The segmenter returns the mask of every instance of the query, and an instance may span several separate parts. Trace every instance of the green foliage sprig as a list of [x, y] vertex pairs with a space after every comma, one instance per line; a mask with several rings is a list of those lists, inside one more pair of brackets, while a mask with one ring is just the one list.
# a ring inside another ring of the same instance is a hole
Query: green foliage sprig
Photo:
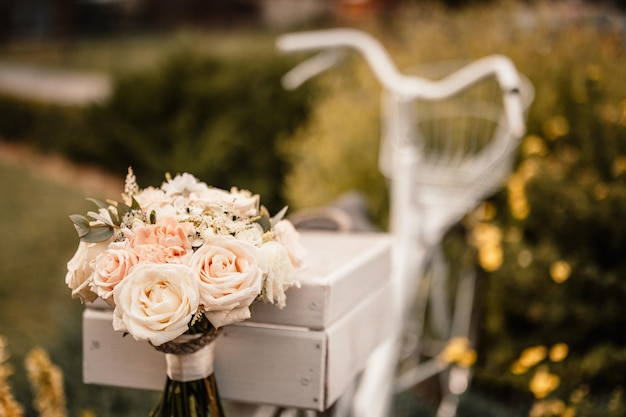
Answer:
[[[81, 241], [89, 243], [93, 243], [105, 241], [113, 237], [115, 230], [120, 228], [129, 214], [142, 214], [141, 208], [135, 199], [132, 199], [132, 204], [129, 206], [121, 202], [115, 201], [104, 201], [93, 198], [86, 199], [92, 202], [99, 208], [98, 212], [89, 211], [86, 215], [74, 214], [69, 216], [74, 226]], [[150, 216], [150, 222], [154, 223], [154, 216], [152, 212]]]

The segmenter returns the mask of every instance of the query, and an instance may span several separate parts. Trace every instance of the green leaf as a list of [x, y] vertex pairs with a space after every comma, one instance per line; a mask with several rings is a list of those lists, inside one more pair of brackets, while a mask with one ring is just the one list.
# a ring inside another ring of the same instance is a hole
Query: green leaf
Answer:
[[90, 230], [90, 226], [89, 221], [86, 217], [82, 215], [75, 214], [69, 216], [70, 220], [72, 221], [80, 239], [88, 234]]
[[271, 218], [271, 226], [274, 227], [279, 221], [283, 219], [288, 209], [288, 206], [285, 206], [274, 216]]
[[141, 210], [141, 207], [134, 197], [132, 199], [131, 205], [131, 209], [134, 210]]
[[[98, 212], [95, 212], [91, 211], [87, 213], [87, 215], [96, 221], [102, 223], [111, 227], [115, 227], [115, 220], [111, 219], [107, 216], [102, 215]], [[115, 215], [115, 212], [111, 214]]]
[[271, 222], [270, 217], [266, 214], [265, 213], [261, 215], [254, 221], [257, 223], [261, 226], [264, 232], [270, 231], [271, 227]]
[[81, 237], [81, 241], [89, 243], [96, 243], [105, 241], [109, 239], [113, 236], [114, 232], [114, 228], [107, 226], [99, 226], [90, 228], [87, 234]]
[[121, 221], [124, 217], [127, 214], [131, 211], [131, 207], [121, 202], [117, 202], [117, 210], [118, 220], [121, 224]]
[[99, 199], [93, 198], [86, 198], [87, 201], [90, 201], [94, 203], [98, 208], [102, 208], [106, 209], [109, 205], [108, 203]]

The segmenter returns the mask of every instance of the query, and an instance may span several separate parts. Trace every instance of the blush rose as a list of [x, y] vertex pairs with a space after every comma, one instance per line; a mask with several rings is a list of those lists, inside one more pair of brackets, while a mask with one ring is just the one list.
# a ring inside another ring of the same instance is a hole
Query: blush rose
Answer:
[[229, 324], [245, 320], [250, 317], [249, 306], [261, 292], [263, 273], [260, 267], [258, 248], [244, 241], [240, 241], [231, 236], [214, 236], [207, 240], [192, 256], [190, 265], [199, 278], [200, 303], [204, 306], [205, 316], [216, 328]]
[[108, 303], [112, 305], [114, 301], [112, 297], [115, 286], [128, 274], [130, 269], [137, 263], [137, 255], [128, 249], [124, 243], [116, 242], [110, 245], [108, 249], [98, 255], [95, 262], [92, 287], [98, 295]]

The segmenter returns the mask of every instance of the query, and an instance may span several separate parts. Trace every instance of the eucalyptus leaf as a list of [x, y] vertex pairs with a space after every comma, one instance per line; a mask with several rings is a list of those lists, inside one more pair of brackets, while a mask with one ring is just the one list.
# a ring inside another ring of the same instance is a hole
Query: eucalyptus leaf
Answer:
[[89, 211], [87, 214], [95, 220], [99, 221], [102, 223], [111, 227], [112, 227], [116, 225], [112, 222], [112, 220], [95, 212]]
[[271, 218], [271, 227], [274, 227], [279, 221], [283, 219], [288, 209], [288, 206], [285, 206], [276, 214]]
[[117, 214], [119, 218], [118, 221], [118, 226], [121, 221], [133, 208], [121, 202], [118, 202], [117, 207]]
[[86, 198], [87, 201], [90, 201], [94, 203], [98, 208], [102, 208], [106, 209], [109, 205], [108, 203], [99, 199], [93, 198], [89, 197], [91, 198]]
[[73, 224], [80, 238], [88, 234], [90, 230], [90, 226], [89, 221], [86, 217], [82, 215], [75, 214], [69, 216], [69, 217]]
[[264, 232], [266, 232], [270, 230], [272, 225], [271, 226], [271, 221], [269, 216], [266, 214], [262, 214], [254, 221], [257, 223], [261, 226]]
[[111, 238], [114, 234], [114, 230], [112, 227], [104, 226], [99, 226], [97, 227], [91, 227], [88, 233], [81, 237], [81, 241], [89, 243], [96, 243], [105, 241]]

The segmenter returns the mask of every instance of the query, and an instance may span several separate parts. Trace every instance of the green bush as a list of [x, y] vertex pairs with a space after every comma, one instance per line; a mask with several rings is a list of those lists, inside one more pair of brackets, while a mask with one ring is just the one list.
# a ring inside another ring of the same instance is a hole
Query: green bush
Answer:
[[142, 185], [160, 184], [164, 172], [190, 172], [212, 185], [225, 188], [236, 186], [261, 194], [265, 204], [274, 209], [282, 203], [281, 184], [287, 168], [286, 161], [277, 154], [276, 149], [281, 140], [288, 136], [307, 115], [309, 102], [305, 91], [293, 95], [283, 91], [280, 85], [280, 78], [291, 66], [276, 57], [250, 60], [238, 59], [226, 60], [197, 56], [181, 51], [167, 58], [164, 63], [151, 70], [131, 74], [117, 79], [112, 98], [103, 106], [89, 108], [86, 117], [93, 131], [93, 143], [81, 148], [84, 153], [76, 156], [87, 160], [90, 154], [99, 157], [101, 163], [118, 172], [124, 172], [128, 166], [133, 166]]
[[160, 184], [165, 173], [189, 172], [212, 185], [224, 188], [236, 186], [261, 194], [265, 205], [275, 212], [283, 206], [282, 182], [288, 168], [287, 162], [277, 148], [307, 116], [311, 102], [307, 92], [287, 93], [280, 85], [280, 77], [291, 68], [292, 62], [279, 56], [262, 56], [218, 58], [205, 54], [195, 54], [191, 49], [181, 48], [150, 67], [121, 74], [116, 78], [111, 97], [104, 103], [91, 105], [85, 108], [63, 106], [5, 97], [0, 99], [0, 135], [4, 140], [24, 142], [45, 151], [58, 153], [78, 162], [95, 164], [120, 177], [125, 175], [128, 165], [133, 167], [142, 186]]

